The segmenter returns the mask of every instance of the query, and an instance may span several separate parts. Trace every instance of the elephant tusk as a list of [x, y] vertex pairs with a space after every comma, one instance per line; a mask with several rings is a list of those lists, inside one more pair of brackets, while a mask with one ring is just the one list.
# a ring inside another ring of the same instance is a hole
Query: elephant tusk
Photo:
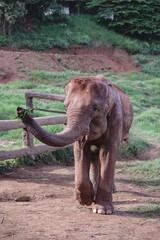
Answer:
[[82, 136], [78, 142], [79, 142], [79, 146], [82, 150], [85, 144], [88, 139], [88, 135], [84, 135], [83, 138]]

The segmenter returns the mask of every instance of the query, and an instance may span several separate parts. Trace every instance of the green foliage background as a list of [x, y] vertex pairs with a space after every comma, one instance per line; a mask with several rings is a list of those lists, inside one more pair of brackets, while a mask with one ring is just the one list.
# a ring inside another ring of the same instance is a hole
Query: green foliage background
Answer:
[[[98, 21], [105, 24], [106, 28], [113, 29], [124, 34], [130, 35], [136, 37], [143, 39], [158, 41], [160, 36], [160, 1], [158, 0], [95, 0], [91, 0], [87, 1], [82, 1], [81, 5], [83, 13], [85, 7], [85, 14], [88, 10], [92, 15], [96, 15]], [[68, 1], [56, 0], [25, 0], [21, 1], [11, 0], [5, 1], [0, 1], [0, 29], [3, 35], [7, 35], [10, 34], [10, 27], [15, 24], [21, 19], [21, 21], [24, 21], [24, 17], [30, 20], [34, 20], [35, 24], [39, 21], [61, 22], [65, 23], [68, 18], [69, 17], [62, 12], [63, 4]], [[75, 1], [75, 7], [78, 2], [80, 1]]]
[[158, 39], [160, 36], [160, 1], [158, 0], [109, 0], [105, 1], [101, 0], [91, 0], [87, 2], [88, 9], [97, 14], [98, 21], [106, 23], [108, 27], [121, 32], [134, 36], [142, 37], [146, 37], [150, 39]]
[[[48, 1], [40, 0], [26, 0], [20, 1], [12, 0], [8, 0], [6, 1], [0, 1], [0, 31], [4, 36], [11, 35], [11, 27], [17, 23], [17, 21], [21, 21], [23, 22], [25, 20], [24, 17], [34, 20], [36, 22], [41, 20], [42, 21], [47, 21], [45, 20], [52, 21], [56, 21], [56, 20], [60, 21], [64, 21], [68, 17], [67, 16], [63, 14], [62, 9], [61, 1], [54, 0], [46, 0]], [[45, 14], [48, 13], [50, 14]]]

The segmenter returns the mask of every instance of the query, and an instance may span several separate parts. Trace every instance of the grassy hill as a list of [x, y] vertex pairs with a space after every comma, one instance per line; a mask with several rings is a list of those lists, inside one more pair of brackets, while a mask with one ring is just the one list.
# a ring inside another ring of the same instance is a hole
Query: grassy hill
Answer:
[[68, 21], [65, 23], [46, 23], [48, 24], [41, 23], [32, 27], [32, 31], [29, 31], [24, 28], [16, 27], [12, 32], [12, 37], [5, 38], [0, 35], [0, 45], [3, 46], [7, 45], [15, 47], [26, 48], [34, 50], [42, 50], [51, 48], [56, 47], [63, 49], [67, 48], [69, 44], [93, 46], [105, 45], [109, 47], [113, 47], [117, 46], [127, 50], [128, 52], [133, 53], [152, 54], [156, 54], [160, 53], [160, 44], [150, 43], [146, 41], [141, 41], [113, 32], [115, 31], [107, 30], [106, 26], [101, 25], [97, 23], [94, 16], [89, 15], [81, 15], [75, 16], [68, 17]]

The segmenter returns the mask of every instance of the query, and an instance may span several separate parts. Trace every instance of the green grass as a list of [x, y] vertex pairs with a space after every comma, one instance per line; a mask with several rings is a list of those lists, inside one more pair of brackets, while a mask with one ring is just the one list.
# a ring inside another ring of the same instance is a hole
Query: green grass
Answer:
[[133, 161], [128, 163], [123, 166], [123, 171], [130, 174], [130, 177], [126, 179], [124, 179], [124, 181], [129, 182], [133, 182], [138, 185], [142, 186], [146, 186], [159, 187], [160, 185], [160, 159], [153, 159], [155, 160], [151, 160], [144, 162], [138, 162]]
[[150, 54], [148, 53], [156, 54], [160, 53], [160, 44], [152, 43], [151, 45], [147, 42], [131, 38], [107, 29], [107, 27], [102, 25], [98, 24], [93, 16], [87, 15], [81, 15], [69, 17], [69, 21], [65, 24], [57, 23], [49, 23], [45, 24], [43, 23], [39, 24], [39, 27], [35, 27], [35, 32], [33, 33], [27, 32], [26, 30], [15, 28], [13, 32], [12, 38], [7, 38], [7, 39], [0, 35], [0, 46], [6, 45], [17, 46], [22, 48], [26, 48], [34, 50], [40, 50], [49, 49], [55, 47], [61, 48], [63, 49], [67, 48], [69, 44], [80, 45], [95, 46], [106, 45], [109, 47], [120, 47], [125, 49], [131, 53]]
[[35, 160], [33, 160], [29, 157], [24, 157], [2, 161], [0, 163], [0, 174], [2, 174], [6, 171], [12, 168], [16, 168], [24, 166], [30, 165], [34, 166], [37, 163], [53, 164], [53, 162], [65, 165], [69, 165], [73, 164], [73, 148], [70, 146], [65, 148], [55, 151], [57, 152], [47, 152], [42, 154], [38, 154], [35, 156]]
[[142, 215], [142, 213], [145, 217], [150, 218], [159, 218], [160, 216], [160, 202], [153, 202], [151, 203], [146, 204], [148, 205], [139, 206], [131, 209], [130, 212], [135, 213], [139, 215]]
[[81, 75], [88, 75], [83, 73], [71, 71], [66, 71], [58, 73], [47, 72], [43, 71], [37, 71], [35, 72], [31, 71], [27, 73], [30, 80], [33, 80], [39, 83], [42, 83], [47, 82], [47, 84], [50, 84], [59, 87], [59, 89], [62, 89], [62, 93], [64, 93], [64, 90], [65, 86], [73, 77]]
[[[0, 84], [0, 92], [1, 98], [0, 96], [1, 101], [0, 112], [0, 119], [3, 120], [8, 119], [12, 119], [16, 114], [16, 107], [19, 106], [25, 107], [25, 99], [24, 95], [26, 91], [42, 92], [49, 93], [55, 93], [64, 94], [64, 88], [55, 86], [54, 85], [36, 84], [35, 82], [27, 81], [21, 81], [17, 80], [17, 81], [6, 84]], [[20, 147], [22, 143], [22, 138], [21, 136], [22, 134], [20, 129], [17, 130], [3, 131], [0, 132], [1, 136], [1, 139], [11, 139], [12, 143], [7, 146], [8, 150], [10, 148]], [[34, 102], [34, 107], [38, 107], [46, 109], [64, 111], [63, 103], [62, 102], [52, 101], [41, 99], [34, 99], [33, 104]], [[47, 126], [43, 128], [45, 128], [49, 131], [58, 132], [62, 130], [62, 125], [56, 125], [52, 126]], [[35, 111], [34, 114], [35, 117], [46, 116], [53, 115], [53, 114], [46, 112]], [[39, 141], [35, 139], [35, 143], [39, 143]], [[4, 147], [0, 147], [1, 150]], [[17, 95], [17, 91], [18, 93], [18, 98]]]
[[135, 157], [143, 151], [144, 151], [150, 148], [152, 146], [144, 139], [143, 139], [132, 133], [132, 131], [131, 130], [130, 137], [130, 142], [129, 144], [121, 143], [118, 155], [118, 158], [119, 160], [132, 158]]
[[160, 78], [157, 78], [152, 75], [141, 72], [135, 72], [135, 73], [107, 76], [111, 81], [127, 92], [132, 102], [134, 109], [134, 119], [131, 131], [138, 137], [142, 138], [149, 142], [160, 142], [160, 109], [159, 111], [160, 103]]
[[52, 164], [54, 162], [66, 165], [73, 165], [73, 148], [72, 146], [68, 146], [70, 147], [63, 148], [54, 152], [47, 153], [43, 153], [35, 156], [37, 157], [35, 158], [36, 162], [43, 162], [47, 164]]
[[139, 64], [144, 64], [148, 63], [151, 59], [151, 55], [136, 54], [135, 56], [134, 54], [134, 65], [137, 67], [141, 65]]
[[[19, 106], [25, 106], [25, 99], [24, 95], [26, 91], [31, 91], [49, 93], [55, 93], [64, 94], [64, 90], [63, 88], [54, 86], [55, 85], [38, 84], [34, 82], [28, 81], [18, 81], [20, 80], [6, 84], [0, 84], [1, 105], [0, 108], [0, 118], [1, 120], [6, 119], [10, 119], [15, 115], [16, 107]], [[46, 104], [46, 108], [49, 108], [57, 110], [64, 110], [63, 105], [63, 103], [57, 103], [52, 101], [42, 100], [35, 100], [34, 102], [34, 106], [37, 107], [42, 106], [43, 108]], [[38, 111], [37, 113], [36, 111], [35, 116], [39, 116], [39, 115]], [[41, 115], [45, 116], [47, 114], [45, 113], [41, 113]], [[17, 91], [18, 93], [18, 98], [17, 95]]]
[[134, 56], [133, 54], [134, 62], [135, 66], [140, 66], [141, 64], [141, 71], [145, 73], [149, 74], [153, 76], [158, 77], [160, 76], [160, 63], [159, 56], [155, 55], [149, 55], [135, 54]]
[[152, 74], [154, 76], [159, 77], [160, 75], [160, 62], [159, 58], [156, 62], [154, 59], [154, 61], [144, 65], [143, 63], [142, 68], [142, 70], [143, 72]]

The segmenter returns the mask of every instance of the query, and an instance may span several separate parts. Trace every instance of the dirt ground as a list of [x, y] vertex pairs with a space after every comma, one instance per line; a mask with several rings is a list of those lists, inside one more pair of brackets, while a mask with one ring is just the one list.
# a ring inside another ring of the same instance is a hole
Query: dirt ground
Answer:
[[[159, 240], [160, 232], [160, 219], [147, 218], [143, 215], [134, 213], [131, 209], [137, 206], [147, 205], [149, 201], [157, 202], [160, 198], [160, 191], [156, 191], [149, 187], [143, 187], [137, 186], [133, 183], [128, 183], [122, 180], [129, 176], [121, 171], [121, 167], [126, 162], [117, 162], [115, 179], [118, 192], [112, 195], [115, 208], [115, 213], [111, 215], [92, 214], [91, 207], [86, 207], [79, 205], [74, 196], [74, 166], [48, 165], [39, 165], [16, 169], [2, 175], [0, 177], [1, 186], [0, 191], [0, 239], [9, 240], [44, 240], [48, 239], [57, 240], [88, 240], [92, 239], [103, 240]], [[160, 148], [158, 146], [144, 154], [144, 153], [138, 158], [143, 160], [153, 153], [154, 158], [160, 157]]]
[[108, 72], [119, 73], [127, 73], [135, 71], [140, 71], [141, 67], [135, 67], [132, 57], [124, 50], [117, 48], [113, 49], [104, 47], [92, 47], [90, 48], [82, 46], [71, 46], [66, 51], [56, 49], [48, 50], [44, 52], [36, 52], [28, 50], [21, 50], [16, 48], [0, 47], [0, 82], [5, 83], [14, 80], [18, 79], [23, 80], [27, 80], [27, 71], [39, 71], [60, 72], [65, 70], [78, 71], [89, 73], [97, 72], [98, 73]]
[[110, 216], [93, 214], [90, 208], [82, 207], [77, 203], [74, 197], [74, 167], [50, 166], [41, 165], [41, 166], [21, 168], [13, 171], [0, 177], [1, 184], [0, 195], [0, 239], [31, 240], [51, 239], [60, 240], [70, 239], [83, 240], [95, 239], [126, 240], [132, 239], [159, 240], [160, 227], [160, 223], [158, 219], [145, 219], [143, 215], [141, 216], [129, 212], [130, 209], [138, 205], [142, 205], [150, 201], [157, 201], [160, 196], [159, 192], [153, 192], [146, 188], [137, 187], [131, 184], [126, 184], [120, 181], [122, 177], [120, 173], [116, 175], [116, 180], [118, 191], [114, 196], [115, 213]]

